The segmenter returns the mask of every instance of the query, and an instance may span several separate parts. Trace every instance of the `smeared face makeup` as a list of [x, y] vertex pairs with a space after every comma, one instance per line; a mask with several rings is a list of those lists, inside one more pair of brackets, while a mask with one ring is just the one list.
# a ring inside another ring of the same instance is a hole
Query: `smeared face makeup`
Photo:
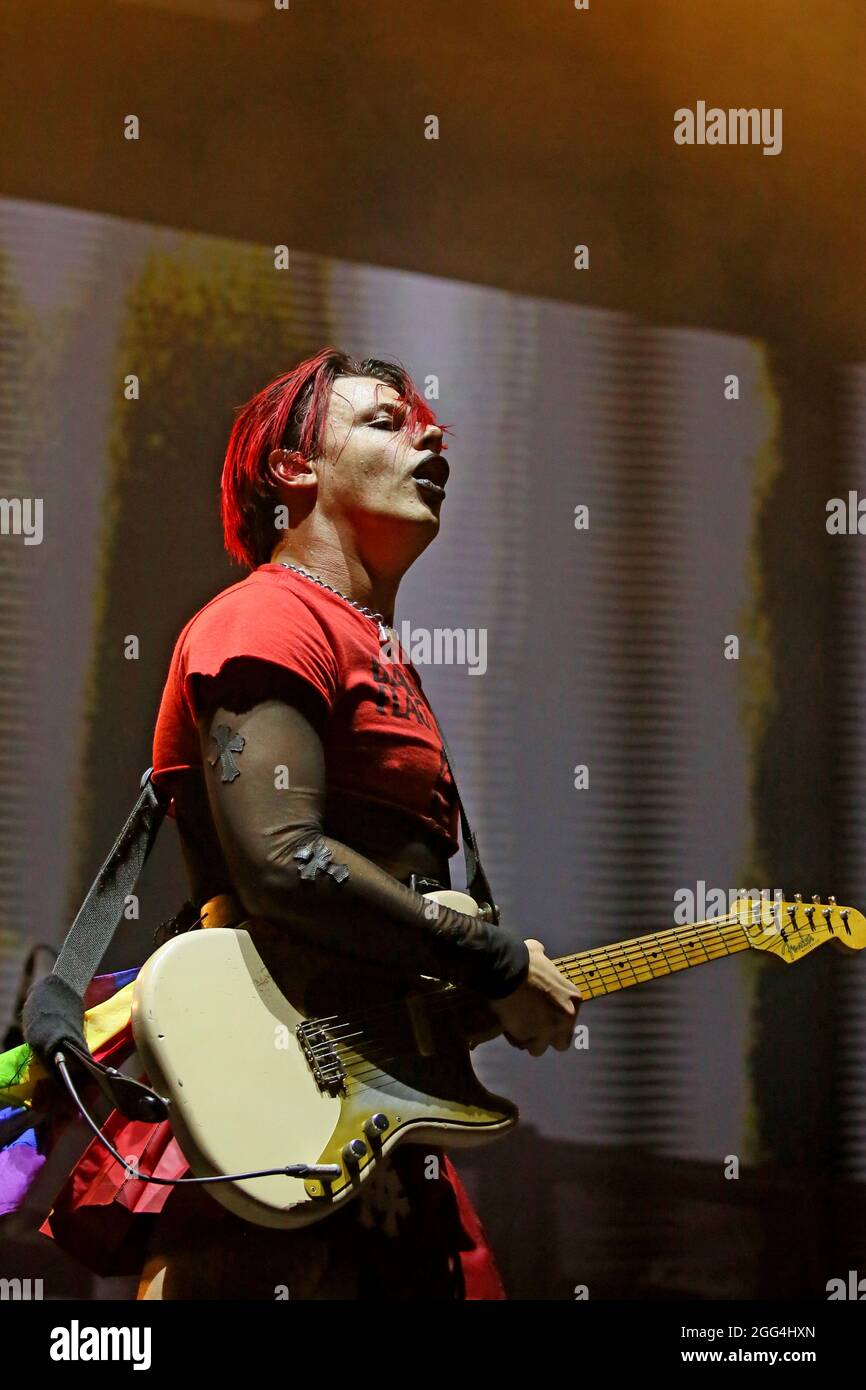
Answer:
[[404, 427], [407, 410], [396, 389], [373, 378], [341, 377], [334, 381], [323, 442], [324, 457], [318, 468], [318, 503], [331, 513], [339, 512], [361, 522], [364, 517], [403, 520], [437, 531], [450, 468], [442, 455], [443, 431], [434, 421], [418, 427], [412, 438]]

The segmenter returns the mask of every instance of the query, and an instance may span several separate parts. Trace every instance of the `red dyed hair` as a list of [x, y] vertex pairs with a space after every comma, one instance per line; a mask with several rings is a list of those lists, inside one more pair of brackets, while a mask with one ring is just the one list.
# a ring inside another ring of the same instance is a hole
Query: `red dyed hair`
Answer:
[[320, 456], [331, 389], [337, 376], [357, 376], [374, 378], [394, 387], [407, 410], [401, 429], [413, 433], [436, 418], [400, 362], [374, 358], [357, 360], [334, 348], [326, 348], [269, 384], [239, 408], [229, 439], [221, 480], [221, 513], [225, 548], [234, 560], [252, 569], [269, 561], [275, 543], [273, 486], [268, 475], [268, 458], [272, 448], [289, 448], [308, 458]]

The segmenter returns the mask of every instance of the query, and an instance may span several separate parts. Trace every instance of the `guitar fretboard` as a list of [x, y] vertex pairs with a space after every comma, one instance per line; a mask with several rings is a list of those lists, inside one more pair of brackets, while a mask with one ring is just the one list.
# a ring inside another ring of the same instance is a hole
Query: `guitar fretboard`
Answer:
[[623, 941], [607, 947], [593, 949], [556, 958], [553, 962], [578, 988], [584, 998], [597, 997], [747, 950], [750, 944], [745, 922], [760, 920], [758, 916], [751, 919], [735, 915], [673, 928]]

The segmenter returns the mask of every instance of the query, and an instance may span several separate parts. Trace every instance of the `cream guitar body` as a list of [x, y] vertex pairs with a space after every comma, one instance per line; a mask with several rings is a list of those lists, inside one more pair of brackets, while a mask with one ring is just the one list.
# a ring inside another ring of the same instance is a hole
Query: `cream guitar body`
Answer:
[[[514, 1126], [519, 1115], [514, 1104], [485, 1090], [474, 1074], [469, 1055], [475, 1015], [474, 1037], [491, 1036], [490, 1018], [481, 999], [424, 977], [402, 986], [393, 976], [352, 963], [341, 970], [308, 950], [278, 942], [264, 924], [190, 931], [162, 945], [146, 962], [135, 981], [132, 1015], [135, 1043], [152, 1085], [170, 1101], [171, 1126], [195, 1176], [241, 1173], [299, 1163], [335, 1165], [340, 1173], [327, 1183], [278, 1175], [207, 1185], [207, 1191], [238, 1215], [262, 1226], [303, 1226], [339, 1208], [359, 1191], [378, 1158], [403, 1142], [456, 1146], [488, 1143]], [[469, 895], [443, 889], [427, 896], [474, 916], [478, 908]], [[268, 958], [278, 960], [277, 984], [250, 933], [260, 926]]]
[[[192, 930], [164, 944], [147, 961], [135, 981], [132, 1011], [134, 1039], [152, 1086], [168, 1100], [171, 1127], [195, 1176], [242, 1175], [299, 1164], [332, 1166], [327, 1176], [239, 1176], [204, 1188], [238, 1216], [267, 1227], [302, 1226], [332, 1213], [356, 1196], [382, 1156], [404, 1141], [448, 1147], [489, 1143], [515, 1126], [519, 1115], [512, 1102], [488, 1092], [476, 1078], [470, 1060], [471, 1044], [499, 1034], [498, 1022], [484, 999], [464, 989], [422, 977], [407, 981], [357, 964], [343, 965], [287, 941], [285, 932], [252, 920], [240, 926]], [[859, 911], [828, 903], [741, 898], [724, 917], [663, 930], [554, 960], [586, 1001], [754, 948], [793, 965], [827, 940], [846, 953], [866, 946], [866, 921]], [[468, 895], [444, 889], [426, 896], [474, 916], [478, 907]]]

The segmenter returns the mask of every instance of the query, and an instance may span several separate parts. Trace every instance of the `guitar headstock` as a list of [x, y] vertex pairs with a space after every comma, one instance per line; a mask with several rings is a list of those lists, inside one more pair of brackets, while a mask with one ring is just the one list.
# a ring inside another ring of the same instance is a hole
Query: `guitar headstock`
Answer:
[[751, 948], [770, 952], [787, 963], [793, 963], [829, 940], [840, 950], [859, 950], [866, 946], [866, 919], [862, 913], [852, 908], [839, 906], [833, 897], [822, 903], [816, 895], [806, 904], [798, 893], [792, 901], [762, 899], [758, 902], [748, 896], [738, 898], [731, 909], [736, 919], [745, 927]]

